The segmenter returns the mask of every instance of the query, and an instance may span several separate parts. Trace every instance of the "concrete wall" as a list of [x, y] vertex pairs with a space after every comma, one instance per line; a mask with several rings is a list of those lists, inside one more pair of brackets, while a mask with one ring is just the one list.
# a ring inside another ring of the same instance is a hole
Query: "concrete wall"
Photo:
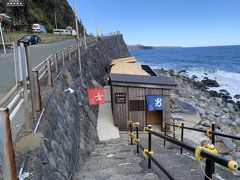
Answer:
[[[89, 154], [93, 149], [98, 140], [96, 128], [98, 107], [89, 106], [87, 100], [87, 89], [93, 87], [104, 85], [103, 77], [106, 75], [105, 71], [105, 67], [110, 64], [112, 59], [121, 58], [129, 56], [129, 53], [121, 35], [102, 38], [88, 49], [88, 51], [82, 53], [82, 57], [83, 77], [79, 73], [79, 65], [76, 60], [67, 66], [57, 80], [53, 90], [49, 90], [47, 98], [44, 99], [44, 103], [47, 109], [39, 127], [38, 132], [43, 134], [44, 137], [41, 142], [38, 148], [30, 152], [30, 155], [26, 165], [25, 171], [32, 173], [29, 179], [52, 179], [65, 180], [69, 178], [75, 169], [81, 165]], [[63, 91], [70, 87], [75, 91], [72, 95], [68, 92], [64, 93]], [[52, 98], [48, 101], [48, 97]]]

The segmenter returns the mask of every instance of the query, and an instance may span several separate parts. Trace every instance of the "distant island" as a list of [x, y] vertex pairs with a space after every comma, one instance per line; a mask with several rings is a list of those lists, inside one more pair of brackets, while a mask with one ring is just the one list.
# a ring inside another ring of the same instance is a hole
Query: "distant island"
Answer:
[[135, 50], [142, 49], [146, 49], [161, 48], [182, 48], [179, 46], [148, 46], [137, 44], [135, 45], [129, 45], [127, 46], [129, 50]]

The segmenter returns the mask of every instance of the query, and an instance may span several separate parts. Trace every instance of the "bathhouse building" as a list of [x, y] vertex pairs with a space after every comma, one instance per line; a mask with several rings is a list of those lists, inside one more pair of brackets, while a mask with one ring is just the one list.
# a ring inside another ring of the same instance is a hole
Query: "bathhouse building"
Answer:
[[142, 65], [133, 57], [124, 58], [113, 60], [110, 66], [110, 77], [111, 97], [111, 101], [113, 114], [114, 124], [118, 126], [119, 130], [127, 130], [128, 126], [127, 122], [130, 120], [134, 122], [139, 122], [141, 126], [145, 126], [149, 124], [162, 126], [164, 121], [170, 121], [170, 102], [171, 90], [175, 88], [177, 85], [174, 81], [167, 77], [161, 76], [157, 76], [154, 72], [150, 67], [146, 65]]

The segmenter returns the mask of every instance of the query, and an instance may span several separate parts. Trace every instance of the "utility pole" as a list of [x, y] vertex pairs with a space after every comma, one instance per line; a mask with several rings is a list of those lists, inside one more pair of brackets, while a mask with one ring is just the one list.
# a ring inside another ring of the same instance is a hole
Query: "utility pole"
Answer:
[[95, 28], [96, 34], [96, 39], [98, 36], [98, 32], [96, 18], [96, 13], [95, 0], [93, 0], [92, 3], [93, 3], [93, 7], [94, 19]]
[[75, 20], [76, 26], [77, 40], [77, 51], [78, 55], [79, 67], [81, 75], [82, 75], [81, 60], [80, 47], [79, 43], [80, 41], [78, 27], [78, 21], [77, 14], [76, 10], [77, 12], [76, 8], [77, 10], [76, 5], [76, 0], [74, 0], [74, 6]]
[[59, 29], [57, 27], [57, 20], [56, 11], [54, 12], [55, 20], [55, 29]]
[[86, 29], [84, 25], [84, 38], [85, 48], [87, 51], [87, 46], [86, 33]]

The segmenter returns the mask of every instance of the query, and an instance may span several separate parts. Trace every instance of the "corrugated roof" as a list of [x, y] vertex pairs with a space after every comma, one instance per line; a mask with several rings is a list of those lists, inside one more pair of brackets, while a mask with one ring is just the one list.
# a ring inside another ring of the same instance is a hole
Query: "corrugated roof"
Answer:
[[127, 83], [145, 84], [159, 85], [168, 86], [177, 86], [177, 84], [171, 79], [167, 77], [161, 76], [154, 76], [138, 75], [122, 74], [110, 73], [110, 78], [112, 82]]

